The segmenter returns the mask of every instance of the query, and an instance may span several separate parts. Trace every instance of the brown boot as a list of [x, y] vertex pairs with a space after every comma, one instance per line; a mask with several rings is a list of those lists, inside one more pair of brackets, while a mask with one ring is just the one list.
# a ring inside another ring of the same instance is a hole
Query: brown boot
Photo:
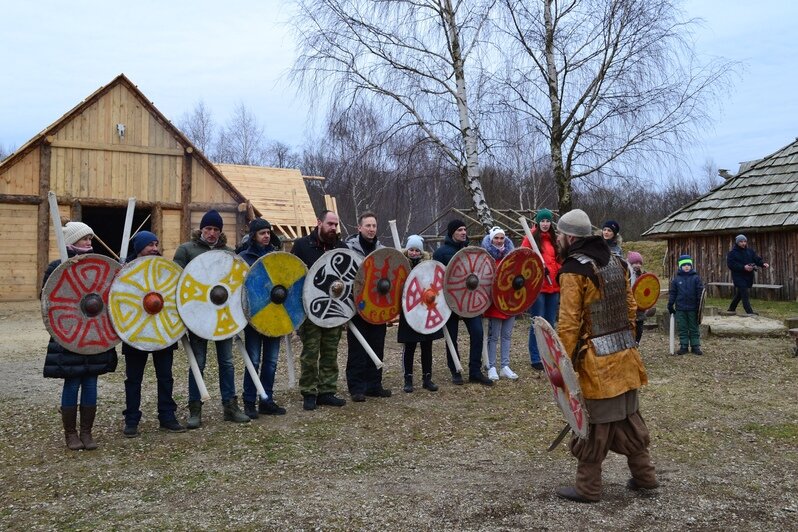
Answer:
[[80, 405], [80, 440], [82, 441], [83, 445], [86, 450], [94, 450], [98, 447], [92, 436], [91, 432], [93, 427], [96, 411], [96, 406], [86, 406]]
[[76, 427], [77, 419], [77, 406], [72, 406], [70, 407], [61, 407], [60, 409], [64, 430], [66, 446], [71, 450], [79, 450], [84, 448], [84, 445], [78, 436]]

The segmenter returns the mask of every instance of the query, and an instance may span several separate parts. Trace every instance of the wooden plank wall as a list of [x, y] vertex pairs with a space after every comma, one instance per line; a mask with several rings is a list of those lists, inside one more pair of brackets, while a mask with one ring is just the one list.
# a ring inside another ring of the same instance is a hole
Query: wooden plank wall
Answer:
[[[760, 299], [794, 301], [798, 300], [798, 231], [754, 232], [740, 231], [732, 234], [695, 236], [691, 238], [678, 238], [668, 239], [665, 270], [670, 278], [674, 275], [678, 256], [687, 253], [694, 258], [696, 269], [705, 282], [732, 282], [731, 273], [726, 264], [726, 257], [734, 243], [734, 237], [741, 232], [748, 237], [748, 243], [770, 266], [769, 270], [758, 271], [755, 276], [755, 284], [780, 284], [784, 286], [781, 290], [763, 289], [752, 289], [752, 297]], [[712, 295], [732, 298], [732, 288], [715, 287]]]
[[236, 202], [228, 192], [222, 188], [218, 182], [208, 170], [193, 157], [191, 173], [192, 177], [191, 203], [218, 204], [236, 204]]
[[161, 239], [161, 245], [163, 256], [170, 259], [174, 257], [174, 254], [178, 246], [182, 243], [180, 230], [181, 216], [182, 214], [180, 210], [170, 210], [164, 209], [162, 212], [162, 235], [158, 235]]
[[36, 223], [38, 207], [34, 205], [22, 205], [0, 204], [0, 218], [3, 222], [0, 226], [0, 239], [4, 243], [0, 248], [0, 299], [5, 301], [34, 299], [40, 289], [41, 280], [37, 278], [37, 246], [38, 236]]
[[15, 164], [2, 169], [0, 172], [0, 194], [32, 195], [37, 196], [39, 192], [40, 148], [36, 147]]

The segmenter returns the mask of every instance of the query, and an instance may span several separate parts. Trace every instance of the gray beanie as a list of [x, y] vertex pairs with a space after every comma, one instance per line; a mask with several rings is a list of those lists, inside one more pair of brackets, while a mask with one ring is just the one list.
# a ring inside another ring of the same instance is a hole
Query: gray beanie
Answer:
[[739, 235], [737, 235], [735, 239], [735, 243], [738, 244], [742, 241], [747, 241], [747, 239], [745, 235], [741, 234]]
[[74, 222], [70, 221], [63, 227], [64, 241], [66, 245], [70, 245], [74, 244], [79, 240], [87, 236], [94, 235], [93, 231], [87, 224], [80, 222]]
[[582, 209], [575, 209], [566, 213], [561, 216], [557, 226], [558, 231], [567, 235], [578, 237], [589, 237], [592, 233], [592, 224], [587, 214]]
[[414, 234], [415, 235], [411, 235], [407, 238], [406, 249], [416, 249], [423, 252], [424, 246], [424, 241], [422, 237], [418, 235]]

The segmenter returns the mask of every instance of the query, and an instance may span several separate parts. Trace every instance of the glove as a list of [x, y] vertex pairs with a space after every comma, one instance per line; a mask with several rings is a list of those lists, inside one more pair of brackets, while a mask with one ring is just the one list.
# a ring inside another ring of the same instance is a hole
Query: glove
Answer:
[[675, 312], [675, 310], [674, 305], [669, 303], [667, 306], [668, 311], [670, 314], [674, 314]]

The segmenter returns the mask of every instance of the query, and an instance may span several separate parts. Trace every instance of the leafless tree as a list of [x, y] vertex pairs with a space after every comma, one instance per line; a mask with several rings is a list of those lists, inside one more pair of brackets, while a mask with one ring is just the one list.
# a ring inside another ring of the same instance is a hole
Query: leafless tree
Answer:
[[483, 223], [490, 226], [492, 219], [481, 185], [478, 155], [477, 126], [467, 89], [467, 81], [479, 62], [479, 43], [495, 0], [454, 1], [450, 0], [298, 0], [298, 14], [295, 26], [300, 53], [293, 70], [294, 79], [304, 88], [326, 91], [338, 105], [368, 99], [389, 119], [389, 136], [409, 129], [433, 143], [456, 169]]
[[204, 101], [200, 100], [195, 106], [192, 111], [184, 113], [178, 121], [178, 128], [187, 136], [194, 146], [200, 150], [203, 154], [212, 159], [214, 158], [214, 154], [210, 151], [213, 146], [215, 125], [211, 113], [206, 107]]
[[279, 141], [270, 141], [263, 150], [262, 159], [264, 165], [279, 168], [296, 168], [300, 166], [301, 158], [299, 154], [289, 145]]
[[263, 145], [263, 129], [254, 115], [243, 103], [239, 103], [235, 109], [229, 121], [220, 131], [216, 145], [216, 162], [246, 165], [262, 165]]
[[553, 173], [558, 189], [560, 211], [568, 211], [572, 205], [573, 181], [598, 176], [630, 176], [648, 163], [657, 166], [691, 140], [694, 126], [706, 120], [708, 107], [733, 65], [720, 61], [701, 63], [696, 59], [689, 38], [696, 21], [685, 20], [676, 3], [669, 0], [502, 0], [504, 17], [500, 24], [515, 40], [517, 53], [509, 54], [507, 86], [515, 94], [502, 102], [508, 110], [525, 114], [534, 129], [548, 139]]

